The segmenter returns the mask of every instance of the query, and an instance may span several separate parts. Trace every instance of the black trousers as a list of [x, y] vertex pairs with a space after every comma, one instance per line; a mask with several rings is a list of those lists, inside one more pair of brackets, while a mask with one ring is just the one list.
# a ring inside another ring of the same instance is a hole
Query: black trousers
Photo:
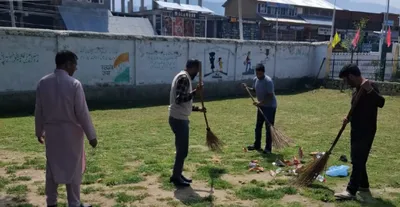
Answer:
[[[265, 125], [266, 131], [266, 141], [265, 150], [270, 151], [272, 150], [272, 138], [270, 129], [267, 124], [265, 120], [265, 118], [257, 108], [257, 117], [255, 131], [255, 138], [254, 147], [259, 148], [261, 147], [262, 131], [263, 126]], [[275, 121], [276, 108], [270, 107], [260, 107], [263, 112], [268, 120], [273, 126]]]
[[183, 170], [184, 162], [188, 154], [189, 140], [189, 120], [182, 120], [169, 117], [169, 123], [171, 128], [175, 135], [175, 144], [176, 150], [175, 161], [173, 169], [173, 173], [172, 177], [178, 179], [180, 179]]
[[366, 165], [372, 145], [375, 135], [377, 129], [371, 129], [366, 131], [364, 130], [351, 130], [351, 149], [352, 171], [348, 185], [347, 189], [351, 194], [355, 195], [360, 187], [363, 188], [369, 188], [369, 184], [367, 172]]

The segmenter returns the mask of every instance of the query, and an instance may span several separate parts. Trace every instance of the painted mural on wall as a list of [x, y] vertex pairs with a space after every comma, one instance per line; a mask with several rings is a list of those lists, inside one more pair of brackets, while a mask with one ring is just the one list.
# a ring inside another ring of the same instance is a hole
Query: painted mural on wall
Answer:
[[76, 72], [76, 76], [83, 84], [129, 84], [131, 81], [131, 71], [133, 68], [132, 53], [133, 43], [128, 41], [125, 41], [118, 43], [113, 40], [105, 40], [91, 39], [91, 41], [83, 41], [83, 39], [75, 38], [64, 38], [60, 40], [60, 49], [68, 49], [76, 53], [78, 57], [78, 71]]
[[52, 38], [36, 37], [22, 36], [0, 35], [0, 92], [9, 91], [24, 91], [35, 90], [38, 82], [43, 76], [54, 71], [55, 67], [54, 58], [57, 49]]
[[130, 67], [129, 56], [129, 52], [124, 52], [126, 53], [119, 54], [115, 59], [113, 63], [114, 64], [107, 65], [103, 65], [101, 66], [102, 70], [102, 75], [105, 77], [109, 76], [110, 77], [114, 77], [113, 83], [129, 83], [130, 79]]
[[264, 65], [266, 69], [267, 74], [271, 75], [273, 67], [273, 58], [271, 58], [272, 54], [271, 50], [274, 49], [270, 46], [261, 46], [247, 45], [239, 46], [238, 51], [236, 70], [237, 79], [245, 79], [254, 77], [255, 73], [256, 65], [260, 63]]
[[205, 80], [209, 81], [230, 80], [234, 80], [234, 69], [235, 53], [233, 52], [235, 49], [235, 45], [227, 45], [223, 44], [219, 45], [211, 44], [206, 44], [194, 43], [190, 45], [189, 57], [198, 59], [203, 62], [203, 75]]
[[155, 84], [166, 83], [170, 84], [174, 76], [181, 70], [185, 68], [185, 65], [188, 58], [187, 53], [188, 47], [187, 43], [171, 41], [160, 41], [156, 42], [147, 40], [141, 40], [137, 42], [137, 51], [136, 55], [138, 60], [136, 66], [136, 80], [138, 85], [147, 84]]

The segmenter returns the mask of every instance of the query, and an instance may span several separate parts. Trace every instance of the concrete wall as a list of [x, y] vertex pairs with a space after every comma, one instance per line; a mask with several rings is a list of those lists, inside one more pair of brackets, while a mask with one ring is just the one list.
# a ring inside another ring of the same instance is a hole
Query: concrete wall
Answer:
[[[175, 74], [183, 69], [188, 58], [196, 58], [203, 61], [203, 71], [206, 90], [205, 94], [209, 97], [222, 97], [242, 95], [243, 91], [240, 87], [240, 83], [244, 81], [250, 82], [254, 75], [254, 68], [257, 63], [264, 63], [268, 75], [274, 78], [277, 90], [289, 89], [304, 84], [303, 80], [314, 77], [317, 73], [322, 60], [326, 54], [327, 43], [301, 43], [285, 42], [247, 41], [243, 42], [232, 40], [183, 38], [171, 37], [149, 37], [63, 31], [0, 28], [0, 107], [7, 108], [21, 106], [32, 106], [34, 98], [34, 91], [38, 80], [55, 69], [54, 58], [56, 52], [66, 48], [78, 54], [78, 70], [75, 75], [85, 86], [88, 100], [105, 101], [113, 101], [128, 100], [134, 102], [153, 101], [159, 103], [168, 101], [169, 85]], [[247, 71], [245, 62], [247, 54], [250, 54], [251, 64]]]

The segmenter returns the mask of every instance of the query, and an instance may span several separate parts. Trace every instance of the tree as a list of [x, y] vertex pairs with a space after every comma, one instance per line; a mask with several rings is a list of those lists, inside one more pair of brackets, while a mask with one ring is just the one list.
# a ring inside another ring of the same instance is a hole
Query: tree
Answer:
[[[360, 29], [360, 38], [358, 42], [356, 49], [355, 47], [355, 52], [360, 51], [362, 48], [363, 41], [365, 33], [364, 30], [366, 27], [369, 20], [365, 18], [363, 18], [358, 22], [354, 22], [354, 27], [356, 30]], [[348, 51], [350, 51], [352, 48], [352, 42], [355, 36], [355, 33], [354, 35], [348, 36], [343, 40], [341, 42], [341, 46], [347, 50]]]

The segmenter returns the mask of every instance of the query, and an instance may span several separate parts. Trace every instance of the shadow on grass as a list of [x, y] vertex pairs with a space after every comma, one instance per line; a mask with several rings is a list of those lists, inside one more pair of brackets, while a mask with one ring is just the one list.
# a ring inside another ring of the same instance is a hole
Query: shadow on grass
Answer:
[[0, 206], [4, 206], [21, 207], [35, 207], [34, 205], [27, 203], [26, 195], [11, 196], [7, 195], [3, 197], [0, 197]]
[[207, 206], [213, 206], [213, 201], [214, 199], [212, 195], [212, 193], [210, 190], [210, 195], [205, 197], [201, 197], [196, 191], [204, 191], [202, 190], [195, 190], [191, 187], [186, 187], [184, 188], [177, 188], [174, 192], [174, 197], [180, 201], [185, 205], [191, 206], [194, 205], [199, 205], [203, 204]]
[[[112, 101], [104, 100], [88, 100], [87, 103], [90, 111], [101, 110], [112, 110], [136, 108], [157, 107], [155, 106], [169, 105], [169, 99], [166, 95], [166, 97], [159, 97], [148, 100], [110, 100]], [[34, 116], [34, 99], [30, 102], [20, 103], [5, 105], [0, 105], [0, 118], [10, 118], [30, 116]], [[248, 98], [248, 95], [242, 92], [238, 93], [238, 94], [234, 96], [217, 96], [205, 97], [205, 101], [219, 101], [235, 99], [240, 98]], [[315, 89], [301, 89], [299, 90], [285, 90], [277, 91], [276, 95], [294, 95], [314, 90]], [[197, 96], [194, 100], [198, 100]]]
[[283, 155], [279, 154], [272, 153], [268, 153], [266, 154], [261, 151], [259, 151], [260, 155], [266, 160], [266, 162], [270, 163], [274, 162], [278, 159], [282, 160], [283, 162], [284, 158], [283, 160]]

